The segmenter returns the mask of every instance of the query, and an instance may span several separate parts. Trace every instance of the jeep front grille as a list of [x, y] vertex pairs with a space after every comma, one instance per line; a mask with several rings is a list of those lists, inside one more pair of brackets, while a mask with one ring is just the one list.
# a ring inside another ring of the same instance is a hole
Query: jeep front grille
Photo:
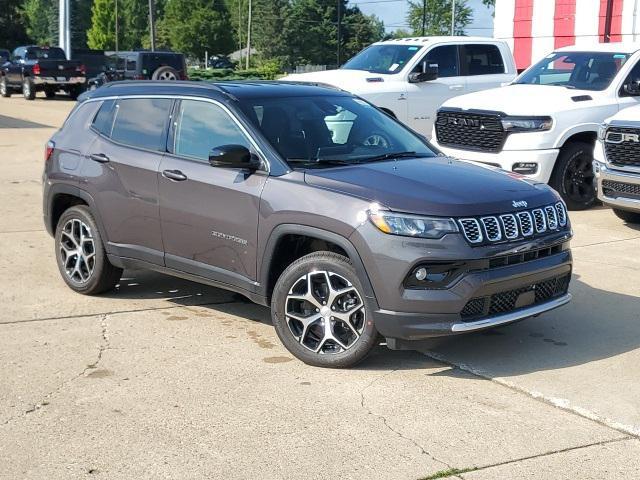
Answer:
[[636, 167], [640, 167], [640, 142], [633, 139], [640, 138], [640, 129], [636, 128], [614, 127], [608, 127], [606, 134], [606, 139], [604, 143], [605, 156], [607, 161], [613, 165], [624, 167], [629, 166]]
[[483, 114], [442, 110], [437, 113], [435, 125], [437, 142], [442, 145], [467, 150], [473, 150], [487, 152], [497, 152], [501, 151], [508, 133], [504, 131], [500, 118], [497, 114]]
[[[511, 312], [520, 308], [525, 308], [542, 303], [563, 295], [567, 293], [570, 279], [570, 274], [566, 274], [561, 276], [545, 280], [515, 289], [500, 292], [486, 296], [473, 298], [466, 303], [460, 314], [463, 322], [469, 322], [476, 321], [482, 318]], [[528, 295], [521, 300], [520, 300], [522, 295]]]
[[513, 214], [475, 218], [462, 218], [458, 220], [462, 232], [467, 241], [473, 245], [478, 245], [494, 243], [502, 241], [512, 241], [562, 230], [567, 224], [567, 213], [563, 203], [558, 203], [529, 211], [520, 211]]

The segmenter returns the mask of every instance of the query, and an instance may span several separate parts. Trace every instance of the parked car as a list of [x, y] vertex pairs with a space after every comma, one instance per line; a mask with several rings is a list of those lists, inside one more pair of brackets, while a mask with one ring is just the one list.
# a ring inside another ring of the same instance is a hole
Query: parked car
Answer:
[[231, 61], [228, 57], [221, 55], [216, 55], [209, 58], [208, 63], [208, 67], [215, 69], [236, 69], [236, 64]]
[[569, 243], [572, 233], [564, 203], [550, 187], [492, 168], [440, 156], [425, 139], [363, 99], [339, 90], [284, 82], [218, 83], [116, 82], [81, 96], [79, 105], [46, 145], [44, 180], [44, 217], [47, 230], [55, 237], [55, 256], [63, 280], [76, 292], [93, 295], [114, 288], [124, 268], [147, 268], [238, 292], [271, 309], [272, 321], [281, 340], [293, 355], [311, 365], [345, 368], [363, 359], [382, 334], [391, 348], [411, 348], [405, 341], [480, 330], [516, 321], [567, 304], [572, 262]]
[[9, 50], [4, 49], [0, 49], [0, 66], [5, 63], [9, 61], [11, 57], [11, 54]]
[[124, 79], [129, 80], [187, 80], [187, 72], [185, 58], [182, 53], [163, 51], [125, 51], [112, 55], [116, 57], [117, 65], [116, 70], [122, 71]]
[[592, 166], [594, 146], [599, 125], [607, 118], [624, 108], [638, 104], [639, 97], [625, 88], [640, 78], [640, 44], [621, 44], [609, 43], [590, 47], [575, 46], [562, 48], [548, 55], [521, 74], [511, 85], [449, 100], [439, 110], [433, 137], [435, 145], [447, 155], [487, 163], [549, 184], [558, 191], [570, 209], [584, 209], [590, 207], [596, 199]]
[[516, 75], [515, 64], [510, 49], [505, 42], [488, 38], [460, 37], [424, 37], [397, 39], [374, 43], [347, 62], [340, 69], [289, 75], [284, 80], [302, 81], [332, 85], [356, 94], [378, 106], [429, 139], [437, 109], [448, 99], [470, 92], [492, 88], [513, 80]]
[[[610, 206], [618, 217], [629, 223], [640, 224], [640, 106], [635, 106], [621, 111], [615, 115], [606, 120], [600, 128], [594, 154], [594, 171], [596, 176], [598, 197], [605, 205]], [[629, 95], [640, 96], [640, 81], [635, 81], [625, 86], [625, 92]]]
[[55, 47], [23, 46], [15, 49], [10, 62], [0, 66], [0, 95], [9, 98], [14, 91], [21, 91], [26, 100], [34, 100], [37, 91], [44, 91], [47, 98], [53, 98], [58, 91], [64, 91], [73, 99], [77, 98], [84, 89], [86, 81], [84, 65], [80, 62], [67, 60], [65, 53], [61, 48]]

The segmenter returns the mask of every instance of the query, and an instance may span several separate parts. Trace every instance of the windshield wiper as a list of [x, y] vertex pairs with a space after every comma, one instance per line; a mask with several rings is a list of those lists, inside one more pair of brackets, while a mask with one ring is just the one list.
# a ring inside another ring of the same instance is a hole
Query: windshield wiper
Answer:
[[287, 158], [286, 161], [294, 163], [302, 163], [312, 165], [323, 164], [346, 165], [352, 165], [357, 162], [343, 160], [339, 159], [323, 158], [315, 159], [293, 158]]
[[420, 158], [429, 157], [430, 155], [422, 153], [420, 154], [414, 151], [406, 151], [402, 152], [395, 152], [387, 153], [375, 156], [363, 158], [359, 160], [359, 163], [381, 161], [393, 159], [408, 158]]

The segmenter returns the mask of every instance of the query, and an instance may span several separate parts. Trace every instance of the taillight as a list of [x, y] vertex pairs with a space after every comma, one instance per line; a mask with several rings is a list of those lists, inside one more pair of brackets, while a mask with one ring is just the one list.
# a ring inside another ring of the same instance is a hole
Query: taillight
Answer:
[[36, 75], [40, 75], [41, 73], [41, 69], [39, 64], [34, 64], [33, 68], [32, 69], [32, 73]]
[[84, 75], [86, 74], [86, 66], [83, 64], [80, 65], [76, 67], [76, 72], [80, 73]]
[[45, 149], [45, 161], [48, 161], [51, 157], [53, 153], [55, 148], [55, 143], [51, 140], [47, 142]]
[[137, 74], [133, 76], [133, 79], [136, 80], [145, 80], [145, 76], [140, 74]]

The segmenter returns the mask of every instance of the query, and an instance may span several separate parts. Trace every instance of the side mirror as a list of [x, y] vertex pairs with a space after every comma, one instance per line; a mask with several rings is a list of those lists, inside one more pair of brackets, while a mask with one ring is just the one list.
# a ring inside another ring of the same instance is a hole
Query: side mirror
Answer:
[[640, 79], [636, 79], [624, 85], [623, 90], [624, 88], [625, 94], [626, 93], [631, 96], [640, 96]]
[[436, 80], [438, 77], [438, 65], [428, 65], [424, 64], [422, 72], [416, 72], [410, 73], [408, 79], [409, 83], [420, 83], [428, 81]]
[[251, 170], [258, 170], [261, 166], [261, 161], [256, 155], [251, 153], [249, 149], [241, 145], [230, 144], [213, 148], [209, 155], [209, 162], [213, 167], [228, 168], [237, 168]]

